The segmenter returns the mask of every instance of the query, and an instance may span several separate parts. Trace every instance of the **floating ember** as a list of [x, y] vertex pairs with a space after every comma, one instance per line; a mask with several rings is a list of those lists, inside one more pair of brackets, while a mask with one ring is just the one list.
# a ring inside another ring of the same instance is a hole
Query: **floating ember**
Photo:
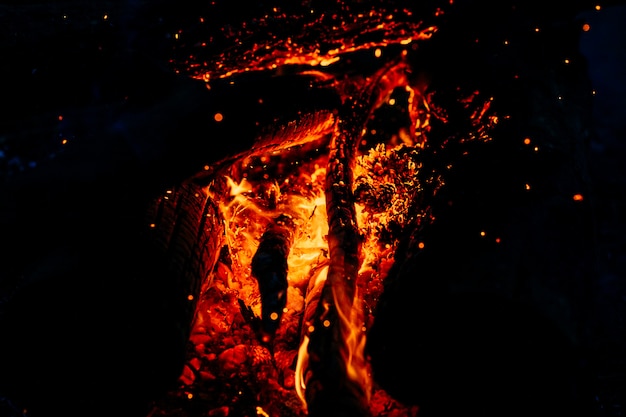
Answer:
[[[177, 387], [155, 406], [150, 416], [397, 416], [415, 416], [418, 408], [401, 405], [377, 385], [365, 352], [367, 332], [374, 320], [377, 302], [401, 242], [412, 242], [417, 251], [421, 228], [433, 221], [428, 202], [445, 183], [440, 152], [451, 143], [489, 140], [489, 130], [497, 121], [490, 111], [490, 100], [475, 92], [457, 100], [453, 109], [442, 107], [414, 63], [417, 42], [427, 42], [437, 28], [414, 20], [410, 10], [344, 10], [341, 15], [289, 15], [275, 10], [277, 22], [303, 21], [302, 31], [283, 38], [276, 35], [258, 39], [244, 27], [228, 36], [234, 46], [198, 64], [195, 54], [185, 64], [188, 75], [205, 80], [210, 89], [213, 79], [234, 79], [241, 73], [270, 71], [272, 76], [280, 76], [281, 71], [310, 79], [312, 88], [330, 90], [338, 99], [339, 106], [301, 113], [299, 119], [261, 130], [252, 148], [213, 163], [175, 190], [170, 190], [155, 202], [150, 221], [157, 239], [169, 241], [176, 231], [165, 230], [158, 220], [166, 211], [177, 219], [168, 223], [197, 229], [200, 257], [191, 261], [171, 257], [190, 285], [189, 298], [193, 317], [187, 361]], [[374, 68], [358, 71], [342, 66], [342, 60], [350, 61], [359, 53], [373, 54], [378, 63]], [[248, 24], [267, 27], [269, 16]], [[447, 125], [463, 126], [463, 132], [442, 128]], [[385, 133], [377, 132], [376, 126], [387, 126]]]

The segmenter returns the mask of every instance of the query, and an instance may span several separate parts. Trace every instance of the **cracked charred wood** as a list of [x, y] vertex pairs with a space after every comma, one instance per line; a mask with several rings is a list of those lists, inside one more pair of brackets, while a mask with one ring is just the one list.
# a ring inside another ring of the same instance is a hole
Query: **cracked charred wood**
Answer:
[[212, 277], [211, 273], [219, 257], [224, 241], [222, 218], [218, 205], [199, 187], [191, 182], [187, 182], [166, 192], [163, 196], [155, 200], [148, 210], [147, 219], [151, 235], [151, 241], [164, 258], [168, 272], [177, 282], [178, 297], [186, 318], [183, 322], [188, 326], [185, 330], [188, 335], [203, 281]]
[[[363, 416], [369, 415], [369, 391], [360, 386], [363, 381], [351, 381], [346, 374], [347, 365], [342, 354], [349, 348], [346, 344], [345, 337], [347, 324], [342, 322], [342, 316], [349, 316], [348, 311], [353, 307], [356, 284], [356, 280], [361, 258], [361, 244], [355, 217], [356, 216], [351, 188], [352, 180], [349, 165], [352, 161], [351, 138], [339, 131], [332, 139], [326, 190], [327, 212], [329, 223], [329, 232], [328, 236], [330, 260], [328, 275], [321, 291], [315, 313], [313, 331], [309, 331], [310, 342], [308, 348], [309, 357], [306, 383], [306, 398], [309, 415], [314, 416], [348, 415]], [[343, 125], [340, 119], [339, 128]]]
[[261, 134], [253, 146], [252, 152], [257, 153], [282, 150], [291, 147], [311, 142], [332, 133], [335, 122], [335, 116], [332, 110], [319, 110], [314, 112], [304, 114], [299, 116], [299, 118], [277, 126], [273, 126]]
[[321, 148], [326, 147], [336, 124], [336, 117], [332, 110], [323, 109], [302, 114], [297, 119], [263, 128], [256, 138], [252, 148], [226, 157], [212, 164], [207, 170], [197, 173], [192, 179], [199, 184], [206, 184], [214, 179], [216, 173], [236, 169], [247, 159], [270, 153], [285, 153], [291, 148], [303, 147], [307, 150], [309, 149], [303, 145], [316, 144]]
[[286, 215], [278, 215], [270, 224], [261, 238], [259, 246], [252, 259], [251, 266], [251, 272], [258, 283], [261, 299], [261, 316], [260, 335], [263, 342], [268, 343], [272, 341], [280, 324], [284, 309], [286, 305], [288, 284], [287, 278], [288, 272], [288, 265], [287, 261], [293, 240], [294, 226], [292, 219]]
[[361, 240], [356, 219], [355, 199], [353, 193], [353, 170], [356, 153], [363, 129], [372, 113], [383, 101], [394, 88], [407, 82], [407, 65], [400, 59], [386, 65], [369, 78], [353, 85], [347, 85], [347, 97], [352, 97], [349, 90], [356, 88], [355, 98], [347, 100], [340, 112], [337, 126], [330, 143], [329, 160], [325, 189], [327, 213], [329, 226], [328, 238], [330, 262], [327, 277], [320, 294], [314, 319], [313, 330], [309, 330], [308, 369], [305, 379], [306, 390], [305, 394], [309, 416], [371, 416], [369, 405], [371, 382], [367, 376], [361, 378], [350, 373], [349, 368], [355, 364], [349, 362], [360, 358], [359, 352], [353, 352], [354, 346], [348, 346], [347, 335], [354, 334], [351, 328], [352, 310], [356, 300], [356, 283], [361, 262]]

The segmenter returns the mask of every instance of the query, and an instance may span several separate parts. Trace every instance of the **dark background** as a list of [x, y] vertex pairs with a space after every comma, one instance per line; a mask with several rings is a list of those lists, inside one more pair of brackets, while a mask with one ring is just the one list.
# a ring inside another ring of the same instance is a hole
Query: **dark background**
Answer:
[[[383, 299], [369, 346], [377, 379], [393, 396], [422, 408], [424, 416], [479, 415], [572, 415], [610, 417], [624, 415], [625, 370], [626, 177], [624, 171], [626, 112], [624, 3], [603, 4], [599, 12], [587, 1], [545, 11], [541, 2], [506, 2], [498, 6], [461, 0], [442, 23], [441, 35], [423, 53], [436, 90], [450, 93], [456, 84], [492, 91], [512, 120], [497, 131], [493, 144], [449, 150], [455, 167], [443, 192], [431, 201], [438, 220], [423, 232], [426, 250], [402, 258]], [[234, 89], [206, 90], [202, 84], [174, 71], [167, 60], [175, 56], [173, 32], [190, 29], [208, 6], [187, 2], [100, 1], [92, 2], [0, 2], [0, 89], [4, 106], [0, 118], [0, 245], [0, 415], [13, 416], [88, 415], [144, 416], [152, 400], [174, 385], [184, 353], [186, 317], [175, 310], [154, 254], [144, 246], [140, 231], [146, 204], [159, 192], [223, 156], [248, 147], [257, 122], [291, 110], [289, 103], [305, 106], [297, 92], [284, 92], [280, 80], [252, 77]], [[217, 28], [255, 17], [271, 6], [263, 3], [237, 8], [218, 2], [208, 15]], [[271, 109], [253, 107], [258, 93], [271, 101], [273, 83], [279, 88]], [[541, 150], [536, 154], [521, 142], [528, 135]], [[535, 25], [546, 29], [542, 38], [532, 38]], [[220, 125], [211, 118], [219, 110], [226, 118]], [[569, 56], [573, 63], [564, 71], [561, 58]], [[575, 192], [585, 196], [580, 204], [571, 199]], [[511, 39], [512, 49], [503, 49], [502, 39]], [[589, 32], [580, 30], [583, 20], [592, 26]], [[525, 182], [533, 185], [531, 194], [522, 189]], [[520, 84], [510, 80], [513, 73], [520, 74]], [[438, 2], [423, 2], [426, 10]]]

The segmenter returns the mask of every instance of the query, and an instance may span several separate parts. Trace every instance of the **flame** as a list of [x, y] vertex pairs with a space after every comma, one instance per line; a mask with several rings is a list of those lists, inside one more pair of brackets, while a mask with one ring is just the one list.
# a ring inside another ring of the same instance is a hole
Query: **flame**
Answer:
[[366, 395], [366, 399], [369, 404], [371, 394], [372, 382], [370, 369], [364, 354], [364, 350], [366, 341], [364, 322], [364, 313], [361, 304], [361, 298], [357, 291], [352, 304], [344, 302], [335, 290], [334, 295], [334, 301], [338, 311], [340, 320], [340, 325], [344, 339], [343, 349], [341, 350], [341, 354], [346, 367], [346, 376], [352, 381], [362, 387], [363, 391]]
[[[281, 156], [280, 152], [254, 156], [262, 165], [245, 157], [217, 176], [204, 192], [218, 204], [223, 219], [227, 255], [218, 262], [212, 276], [203, 284], [190, 340], [194, 352], [180, 378], [184, 392], [231, 378], [233, 374], [248, 375], [240, 384], [249, 384], [256, 378], [274, 383], [257, 389], [268, 397], [256, 395], [257, 407], [268, 415], [277, 415], [275, 401], [289, 402], [292, 396], [299, 399], [302, 416], [307, 414], [306, 396], [309, 359], [308, 354], [310, 323], [302, 320], [326, 281], [328, 270], [328, 226], [324, 188], [328, 155], [322, 154], [307, 160], [298, 160], [298, 169], [270, 178], [245, 167], [258, 166], [272, 167]], [[425, 169], [422, 159], [428, 147], [429, 122], [436, 115], [431, 97], [420, 92], [419, 88], [406, 88], [405, 105], [413, 108], [418, 117], [410, 120], [421, 133], [415, 138], [398, 141], [392, 136], [357, 154], [354, 169], [354, 188], [357, 227], [362, 238], [362, 262], [358, 271], [356, 294], [353, 300], [343, 300], [341, 294], [333, 294], [343, 341], [340, 352], [347, 377], [361, 386], [368, 402], [374, 397], [391, 401], [379, 388], [375, 389], [368, 361], [364, 354], [367, 330], [374, 320], [373, 311], [382, 292], [383, 283], [393, 264], [400, 237], [397, 231], [405, 228], [418, 229], [434, 220], [428, 206], [414, 205], [426, 192], [434, 193], [445, 184], [442, 177]], [[264, 229], [279, 213], [293, 217], [294, 239], [288, 258], [288, 294], [280, 328], [271, 352], [256, 335], [252, 322], [262, 314], [259, 287], [251, 275], [251, 262]], [[489, 107], [480, 109], [470, 106], [472, 117], [489, 118]], [[186, 397], [188, 401], [200, 401], [201, 395]], [[475, 121], [481, 133], [483, 124]], [[396, 409], [403, 407], [395, 402]]]
[[[238, 404], [245, 392], [258, 414], [279, 416], [286, 406], [293, 417], [307, 415], [306, 389], [310, 374], [309, 363], [310, 334], [315, 330], [311, 318], [329, 274], [329, 235], [325, 190], [329, 149], [311, 153], [306, 144], [328, 136], [341, 122], [335, 112], [319, 113], [318, 117], [297, 125], [300, 129], [284, 128], [280, 143], [260, 139], [251, 150], [205, 168], [205, 175], [212, 180], [203, 191], [217, 205], [223, 222], [224, 250], [200, 291], [190, 338], [191, 353], [180, 379], [179, 397], [184, 401], [205, 401], [220, 415]], [[340, 292], [332, 292], [339, 323], [329, 323], [341, 332], [340, 352], [346, 378], [360, 386], [370, 407], [395, 407], [398, 416], [412, 416], [415, 410], [403, 409], [375, 385], [364, 350], [368, 328], [374, 320], [374, 311], [405, 229], [417, 236], [424, 226], [434, 221], [428, 201], [445, 183], [442, 173], [423, 162], [452, 141], [459, 143], [478, 140], [488, 141], [490, 129], [497, 123], [489, 98], [484, 100], [477, 90], [459, 99], [453, 116], [464, 115], [468, 131], [456, 137], [447, 137], [435, 146], [428, 141], [435, 125], [448, 125], [452, 118], [439, 104], [426, 79], [407, 76], [413, 69], [402, 59], [381, 76], [368, 107], [357, 109], [371, 114], [352, 168], [355, 220], [362, 245], [354, 298]], [[244, 27], [227, 36], [234, 45], [203, 61], [199, 52], [177, 63], [189, 76], [209, 81], [252, 71], [279, 70], [289, 66], [304, 66], [297, 70], [301, 75], [313, 75], [321, 84], [334, 86], [343, 102], [362, 86], [362, 78], [355, 80], [334, 74], [332, 66], [341, 62], [342, 58], [359, 51], [373, 50], [375, 57], [383, 61], [389, 47], [402, 48], [430, 38], [437, 30], [436, 26], [398, 18], [412, 15], [410, 10], [373, 10], [346, 16], [287, 16], [275, 11], [286, 24], [291, 17], [302, 27], [302, 32], [286, 38], [257, 39]], [[251, 263], [267, 226], [281, 214], [293, 219], [293, 238], [287, 258], [287, 299], [276, 335], [272, 341], [258, 337], [257, 327], [262, 308], [259, 286], [251, 272]], [[401, 108], [406, 122], [394, 132], [377, 133], [368, 127], [379, 119], [379, 109]], [[254, 22], [258, 28], [269, 23], [267, 17]], [[408, 55], [408, 47], [400, 52], [401, 57]], [[425, 243], [416, 239], [420, 250]]]
[[[269, 415], [274, 415], [278, 394], [288, 403], [292, 396], [299, 399], [302, 415], [307, 414], [306, 385], [309, 361], [308, 354], [310, 323], [302, 320], [326, 281], [328, 270], [328, 226], [324, 188], [326, 177], [327, 155], [323, 153], [307, 160], [298, 160], [298, 169], [283, 174], [279, 169], [273, 179], [261, 174], [274, 165], [282, 154], [274, 152], [241, 159], [217, 176], [204, 192], [220, 205], [228, 256], [218, 262], [211, 278], [203, 285], [190, 340], [194, 352], [180, 380], [187, 393], [195, 386], [206, 386], [237, 373], [249, 376], [244, 383], [249, 384], [252, 378], [284, 382], [261, 388], [269, 397], [258, 399], [257, 407]], [[387, 397], [378, 387], [374, 392], [374, 383], [368, 361], [364, 354], [367, 330], [374, 319], [373, 312], [383, 289], [383, 283], [393, 264], [400, 237], [397, 231], [406, 228], [419, 229], [434, 220], [428, 206], [415, 206], [425, 192], [434, 193], [445, 184], [442, 178], [425, 169], [422, 160], [427, 147], [430, 121], [436, 114], [431, 96], [422, 94], [417, 87], [406, 88], [405, 105], [419, 115], [410, 121], [421, 133], [415, 138], [398, 141], [392, 136], [357, 154], [354, 169], [354, 189], [357, 227], [362, 238], [362, 262], [358, 271], [356, 294], [353, 300], [343, 300], [341, 294], [333, 294], [343, 341], [340, 353], [345, 364], [345, 376], [361, 386], [368, 402], [373, 395], [379, 400]], [[251, 274], [251, 262], [264, 229], [279, 213], [293, 217], [294, 239], [287, 261], [289, 289], [280, 327], [272, 353], [256, 335], [252, 321], [261, 315], [261, 297], [257, 284]], [[488, 107], [478, 110], [470, 106], [472, 117], [489, 118]], [[259, 174], [251, 166], [264, 166]], [[256, 377], [251, 374], [250, 368], [255, 369]]]
[[[307, 404], [305, 396], [306, 385], [309, 357], [308, 353], [309, 337], [307, 334], [314, 330], [311, 322], [306, 321], [302, 324], [306, 327], [307, 333], [305, 333], [299, 347], [295, 373], [296, 382], [295, 386], [296, 392], [302, 404], [303, 410], [307, 411]], [[313, 301], [321, 292], [327, 277], [328, 269], [328, 265], [324, 265], [316, 271], [316, 274], [312, 277], [307, 296], [306, 304], [310, 306], [313, 305]]]

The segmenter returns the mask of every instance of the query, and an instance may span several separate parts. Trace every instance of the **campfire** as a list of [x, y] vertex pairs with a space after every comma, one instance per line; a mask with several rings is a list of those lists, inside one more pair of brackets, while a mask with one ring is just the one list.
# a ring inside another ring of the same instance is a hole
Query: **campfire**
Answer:
[[[497, 119], [490, 107], [491, 99], [476, 91], [462, 92], [454, 103], [443, 105], [413, 59], [421, 44], [436, 36], [437, 28], [415, 19], [409, 10], [370, 9], [340, 15], [298, 16], [302, 31], [286, 38], [275, 36], [251, 40], [246, 25], [229, 35], [235, 46], [204, 60], [197, 51], [179, 65], [189, 76], [206, 81], [208, 89], [215, 80], [229, 80], [250, 72], [266, 72], [278, 77], [283, 70], [309, 81], [311, 89], [323, 90], [338, 98], [339, 104], [301, 113], [297, 119], [260, 129], [251, 148], [211, 163], [179, 186], [164, 191], [149, 210], [147, 225], [154, 238], [170, 248], [170, 263], [189, 284], [188, 305], [192, 315], [187, 360], [176, 387], [155, 405], [150, 416], [416, 416], [419, 409], [401, 404], [380, 388], [370, 367], [366, 346], [368, 330], [375, 319], [377, 303], [401, 247], [404, 253], [422, 250], [421, 230], [435, 220], [429, 202], [445, 184], [445, 172], [452, 167], [443, 155], [450, 144], [487, 141]], [[197, 237], [194, 260], [177, 256], [175, 247], [189, 243], [176, 240], [177, 228], [185, 228]], [[371, 70], [356, 71], [348, 64], [359, 54], [371, 54], [378, 64]], [[286, 23], [297, 16], [274, 10], [277, 18]], [[270, 25], [268, 17], [255, 21], [256, 26]]]

